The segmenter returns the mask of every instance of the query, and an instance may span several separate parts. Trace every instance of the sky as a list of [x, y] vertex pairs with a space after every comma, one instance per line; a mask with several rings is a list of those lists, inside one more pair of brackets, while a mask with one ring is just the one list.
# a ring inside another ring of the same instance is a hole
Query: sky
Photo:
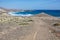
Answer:
[[38, 9], [43, 10], [60, 10], [60, 0], [0, 0], [0, 7], [2, 7], [10, 9], [26, 9], [24, 10], [29, 9], [34, 9], [32, 10], [36, 9], [40, 10]]

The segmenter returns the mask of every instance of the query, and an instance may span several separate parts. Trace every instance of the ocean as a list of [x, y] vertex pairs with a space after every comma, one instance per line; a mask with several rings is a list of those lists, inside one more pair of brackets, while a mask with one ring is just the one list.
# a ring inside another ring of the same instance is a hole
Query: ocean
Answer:
[[27, 11], [19, 12], [10, 12], [8, 13], [14, 16], [31, 16], [42, 13], [43, 12], [52, 16], [59, 17], [60, 17], [60, 10], [25, 10]]

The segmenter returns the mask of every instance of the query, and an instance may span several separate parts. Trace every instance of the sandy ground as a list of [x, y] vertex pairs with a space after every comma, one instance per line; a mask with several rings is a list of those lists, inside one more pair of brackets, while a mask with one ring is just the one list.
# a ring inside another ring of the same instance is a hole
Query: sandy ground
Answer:
[[[18, 25], [15, 25], [13, 24], [13, 25], [0, 25], [0, 40], [60, 40], [57, 37], [55, 37], [55, 35], [52, 34], [49, 29], [49, 27], [50, 25], [48, 25], [49, 24], [40, 19], [40, 17], [32, 17], [33, 20], [35, 20], [30, 25], [27, 26], [18, 26]], [[7, 27], [6, 29], [5, 27]], [[14, 25], [14, 26], [13, 26]]]
[[[37, 30], [35, 33], [36, 36], [34, 37], [34, 40], [59, 40], [57, 37], [55, 37], [55, 35], [54, 35], [50, 32], [49, 27], [50, 25], [49, 25], [45, 22], [42, 20], [39, 17], [35, 18], [35, 26], [34, 27], [36, 27]], [[37, 32], [37, 33], [36, 33]]]

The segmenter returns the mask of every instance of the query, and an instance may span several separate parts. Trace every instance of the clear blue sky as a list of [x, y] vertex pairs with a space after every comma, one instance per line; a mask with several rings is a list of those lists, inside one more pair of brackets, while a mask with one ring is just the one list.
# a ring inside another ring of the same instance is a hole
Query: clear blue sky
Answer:
[[15, 8], [13, 9], [47, 9], [50, 10], [48, 9], [55, 10], [60, 10], [60, 0], [0, 0], [0, 7], [2, 7], [11, 9]]

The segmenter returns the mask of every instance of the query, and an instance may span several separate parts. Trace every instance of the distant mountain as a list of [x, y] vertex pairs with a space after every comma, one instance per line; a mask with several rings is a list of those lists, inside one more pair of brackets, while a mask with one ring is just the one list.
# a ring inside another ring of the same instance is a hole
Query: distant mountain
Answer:
[[0, 8], [0, 12], [13, 12], [22, 11], [24, 10], [18, 9], [9, 9], [1, 7]]
[[0, 7], [0, 13], [4, 13], [8, 11], [7, 9]]

